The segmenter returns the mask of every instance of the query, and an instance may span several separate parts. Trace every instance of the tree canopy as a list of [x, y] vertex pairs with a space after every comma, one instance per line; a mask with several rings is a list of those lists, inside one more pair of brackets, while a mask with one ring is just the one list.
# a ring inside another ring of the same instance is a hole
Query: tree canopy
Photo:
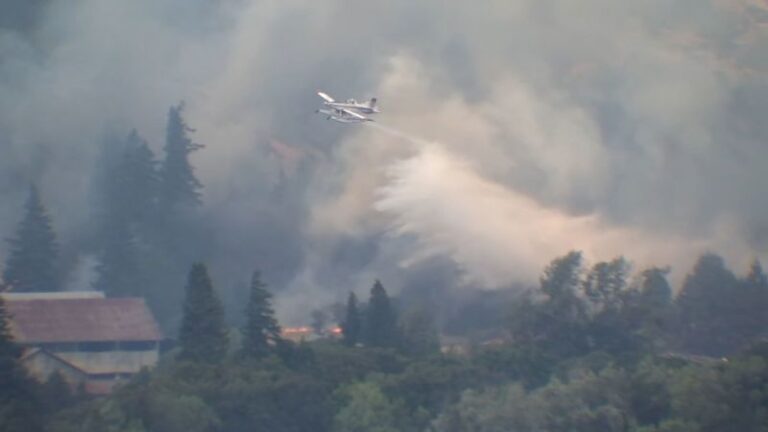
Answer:
[[398, 332], [396, 315], [386, 291], [380, 281], [376, 280], [371, 290], [368, 304], [366, 312], [366, 324], [364, 333], [366, 345], [373, 347], [395, 347], [398, 343]]
[[341, 326], [344, 343], [348, 346], [355, 346], [360, 340], [362, 323], [356, 295], [352, 292], [350, 292], [346, 306], [345, 316]]
[[280, 342], [280, 327], [277, 322], [271, 302], [272, 295], [266, 288], [266, 284], [261, 281], [261, 274], [257, 271], [252, 274], [249, 297], [245, 312], [246, 322], [242, 332], [242, 354], [247, 357], [260, 358], [274, 350], [275, 345]]
[[202, 145], [194, 143], [188, 134], [194, 131], [187, 125], [182, 116], [184, 105], [181, 103], [169, 109], [166, 131], [166, 140], [164, 148], [165, 157], [161, 163], [160, 171], [161, 193], [160, 198], [167, 211], [172, 211], [180, 207], [195, 207], [201, 204], [201, 193], [202, 185], [195, 175], [194, 170], [189, 160], [191, 153], [202, 148]]
[[224, 318], [224, 309], [212, 285], [206, 266], [201, 263], [196, 263], [191, 268], [188, 279], [181, 326], [179, 334], [179, 342], [181, 349], [178, 358], [201, 362], [215, 363], [223, 360], [228, 349], [228, 338], [227, 329]]
[[14, 237], [9, 240], [10, 249], [3, 276], [5, 282], [14, 292], [58, 291], [61, 287], [58, 265], [58, 245], [50, 217], [41, 201], [37, 187], [32, 185], [26, 202], [24, 216], [18, 227]]

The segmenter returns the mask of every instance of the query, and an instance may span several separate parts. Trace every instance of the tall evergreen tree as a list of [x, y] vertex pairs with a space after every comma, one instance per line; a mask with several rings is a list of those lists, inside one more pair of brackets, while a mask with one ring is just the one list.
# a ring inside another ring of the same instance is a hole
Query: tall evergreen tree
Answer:
[[3, 275], [5, 282], [15, 292], [55, 291], [60, 289], [60, 281], [57, 269], [58, 247], [55, 234], [49, 217], [40, 199], [36, 186], [31, 186], [29, 194], [25, 207], [26, 212], [17, 230], [15, 237], [9, 240], [11, 247]]
[[159, 191], [159, 184], [160, 180], [154, 155], [146, 142], [134, 129], [126, 139], [122, 155], [113, 178], [113, 185], [111, 193], [113, 208], [113, 213], [118, 212], [126, 217], [129, 223], [138, 225], [142, 227], [151, 222], [151, 217], [154, 213]]
[[398, 334], [396, 314], [391, 304], [388, 294], [379, 280], [376, 280], [371, 290], [370, 298], [366, 312], [366, 323], [364, 335], [366, 345], [374, 347], [395, 347], [398, 343]]
[[144, 220], [151, 214], [156, 203], [159, 191], [159, 174], [154, 155], [147, 143], [136, 130], [132, 130], [125, 138], [118, 138], [111, 137], [105, 141], [103, 154], [99, 160], [95, 176], [97, 182], [99, 213], [102, 218], [109, 218], [117, 214], [121, 215], [132, 224]]
[[664, 348], [668, 341], [669, 331], [673, 321], [674, 313], [672, 289], [667, 279], [670, 268], [652, 267], [641, 272], [639, 285], [636, 289], [633, 305], [631, 312], [633, 321], [639, 322], [640, 331], [648, 343], [648, 348]]
[[245, 357], [258, 358], [266, 356], [280, 341], [280, 328], [275, 317], [271, 302], [272, 295], [266, 288], [266, 284], [261, 281], [260, 274], [257, 270], [252, 276], [249, 300], [245, 310], [246, 322], [243, 330], [242, 353]]
[[640, 276], [640, 280], [639, 293], [645, 298], [644, 302], [648, 304], [652, 307], [668, 307], [672, 300], [672, 289], [667, 279], [667, 275], [671, 269], [665, 268], [652, 267], [643, 271]]
[[161, 191], [161, 202], [167, 211], [172, 211], [180, 207], [194, 207], [200, 205], [200, 190], [203, 186], [194, 175], [194, 171], [189, 161], [190, 154], [204, 146], [194, 143], [187, 134], [194, 131], [185, 122], [182, 116], [184, 105], [180, 104], [169, 109], [164, 151], [166, 155], [160, 167]]
[[647, 293], [642, 289], [652, 282], [643, 276], [642, 288], [630, 287], [627, 281], [630, 269], [630, 265], [622, 256], [608, 262], [601, 262], [594, 265], [584, 280], [584, 290], [591, 303], [591, 313], [589, 325], [589, 333], [593, 348], [611, 353], [618, 356], [626, 356], [640, 353], [645, 346], [646, 338], [642, 328], [648, 319], [648, 313], [645, 302]]
[[146, 143], [135, 130], [117, 144], [123, 148], [115, 161], [106, 161], [102, 163], [113, 166], [109, 173], [103, 176], [101, 207], [100, 211], [99, 262], [96, 269], [98, 277], [93, 287], [114, 296], [137, 295], [146, 295], [143, 288], [146, 283], [145, 270], [139, 264], [138, 242], [142, 232], [146, 243], [156, 202], [158, 182], [158, 177], [153, 154]]
[[13, 341], [9, 326], [8, 317], [3, 299], [0, 295], [0, 430], [7, 432], [34, 432], [42, 430], [39, 412], [41, 405], [35, 383], [27, 374], [20, 361], [22, 349]]
[[541, 277], [539, 290], [523, 296], [513, 305], [514, 309], [510, 322], [512, 339], [522, 344], [531, 344], [557, 358], [583, 354], [588, 348], [588, 335], [586, 330], [588, 319], [585, 302], [580, 294], [583, 273], [581, 252], [573, 251], [564, 256], [554, 259], [545, 269]]
[[593, 307], [598, 313], [612, 311], [621, 308], [623, 302], [626, 296], [624, 295], [627, 287], [627, 278], [630, 267], [628, 262], [621, 256], [609, 262], [600, 262], [594, 265], [584, 280], [584, 292], [591, 301]]
[[128, 224], [121, 217], [121, 221], [113, 221], [111, 230], [105, 233], [104, 244], [99, 255], [99, 259], [96, 269], [97, 278], [93, 283], [94, 289], [102, 291], [111, 297], [138, 296], [144, 294], [143, 289], [144, 282], [138, 264], [138, 259], [134, 236]]
[[583, 313], [575, 307], [576, 303], [572, 300], [577, 297], [581, 282], [581, 278], [583, 270], [582, 265], [582, 253], [578, 251], [572, 251], [564, 256], [554, 259], [545, 269], [540, 281], [540, 289], [550, 300], [555, 301], [564, 308], [569, 310], [569, 315]]
[[201, 263], [194, 263], [191, 269], [188, 280], [181, 327], [179, 337], [179, 342], [181, 347], [180, 358], [199, 362], [215, 363], [222, 360], [226, 353], [228, 345], [227, 329], [225, 324], [223, 307], [214, 290], [205, 265]]
[[126, 138], [118, 139], [111, 137], [106, 140], [94, 174], [95, 190], [96, 188], [95, 215], [99, 225], [97, 244], [100, 248], [105, 238], [116, 225], [128, 224], [131, 230], [145, 233], [148, 227], [153, 225], [159, 191], [159, 175], [153, 153], [144, 139], [134, 129]]
[[757, 338], [768, 336], [768, 292], [768, 279], [765, 274], [759, 261], [755, 259], [751, 264], [749, 272], [742, 281], [741, 285], [743, 286], [740, 304], [738, 306], [738, 324], [739, 332], [744, 335], [748, 342]]
[[736, 331], [743, 288], [734, 274], [728, 269], [720, 256], [709, 253], [701, 256], [695, 266], [692, 273], [687, 276], [676, 302], [679, 313], [679, 326], [678, 333], [682, 348], [694, 353], [718, 356], [730, 354], [744, 345], [743, 335]]
[[581, 252], [571, 251], [566, 255], [556, 259], [545, 269], [540, 281], [540, 288], [547, 298], [544, 304], [546, 313], [556, 320], [555, 322], [574, 331], [586, 318], [586, 308], [578, 293], [581, 287], [581, 276], [583, 272]]
[[343, 339], [343, 343], [348, 346], [354, 346], [360, 341], [361, 325], [361, 319], [356, 295], [352, 292], [349, 293], [344, 320], [341, 324]]

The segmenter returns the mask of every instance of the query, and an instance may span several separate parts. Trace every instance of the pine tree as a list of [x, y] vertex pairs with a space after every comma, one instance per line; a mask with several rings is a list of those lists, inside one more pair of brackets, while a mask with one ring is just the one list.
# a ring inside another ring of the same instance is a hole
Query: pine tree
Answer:
[[111, 139], [106, 140], [94, 174], [95, 187], [97, 191], [96, 215], [99, 225], [99, 248], [115, 226], [127, 225], [132, 232], [146, 234], [149, 227], [154, 224], [159, 190], [159, 175], [153, 154], [145, 140], [134, 130], [124, 139]]
[[641, 281], [639, 289], [640, 295], [644, 298], [644, 302], [652, 307], [662, 308], [669, 306], [672, 301], [672, 289], [667, 280], [667, 275], [670, 271], [670, 268], [662, 268], [652, 267], [641, 272]]
[[51, 224], [51, 220], [42, 204], [36, 186], [31, 186], [29, 196], [25, 205], [26, 213], [17, 230], [15, 237], [9, 241], [11, 247], [10, 252], [3, 275], [5, 282], [13, 290], [19, 292], [54, 291], [61, 289], [57, 267], [58, 247], [55, 234]]
[[120, 215], [130, 223], [148, 222], [148, 218], [153, 212], [159, 191], [159, 175], [154, 155], [147, 142], [133, 129], [125, 139], [109, 139], [105, 144], [102, 156], [96, 173], [98, 184], [100, 212], [101, 217], [107, 219]]
[[591, 344], [593, 348], [618, 355], [626, 355], [640, 352], [644, 345], [645, 340], [641, 335], [641, 327], [645, 317], [641, 312], [641, 295], [639, 290], [630, 290], [627, 281], [630, 269], [629, 263], [621, 256], [609, 262], [601, 262], [594, 265], [587, 275], [584, 281], [584, 291], [590, 301], [591, 313], [588, 325]]
[[[551, 300], [566, 303], [571, 303], [571, 300], [577, 296], [577, 292], [581, 283], [582, 267], [582, 254], [578, 251], [571, 251], [567, 255], [555, 259], [545, 268], [544, 273], [540, 279], [540, 289]], [[578, 312], [574, 310], [573, 313]]]
[[42, 430], [39, 413], [41, 405], [37, 395], [38, 393], [33, 380], [29, 377], [21, 364], [20, 359], [22, 352], [21, 348], [14, 342], [10, 330], [4, 300], [0, 296], [0, 430], [7, 432], [33, 432]]
[[172, 211], [180, 207], [197, 207], [200, 203], [200, 190], [203, 186], [194, 175], [194, 171], [189, 161], [190, 154], [204, 146], [192, 142], [187, 133], [194, 131], [187, 125], [182, 117], [183, 103], [169, 109], [166, 136], [166, 142], [164, 149], [166, 155], [160, 169], [161, 191], [161, 202], [167, 211]]
[[579, 290], [581, 286], [582, 264], [582, 253], [577, 251], [571, 251], [566, 255], [556, 259], [545, 269], [540, 281], [540, 289], [547, 296], [547, 300], [544, 304], [547, 313], [558, 320], [562, 325], [573, 329], [583, 323], [586, 318], [586, 308], [579, 295]]
[[344, 320], [341, 324], [343, 339], [343, 343], [348, 346], [355, 346], [360, 341], [361, 323], [361, 319], [358, 307], [357, 296], [352, 292], [350, 292], [347, 303], [346, 310], [346, 314]]
[[676, 300], [676, 304], [679, 311], [679, 334], [683, 348], [693, 353], [718, 356], [730, 354], [744, 344], [743, 336], [737, 330], [744, 290], [735, 275], [728, 269], [720, 256], [708, 252], [700, 257], [691, 273], [685, 279], [682, 290]]
[[192, 265], [188, 280], [181, 327], [179, 337], [179, 342], [181, 347], [180, 358], [199, 362], [215, 363], [222, 360], [226, 353], [228, 345], [227, 329], [225, 324], [223, 307], [214, 290], [205, 265], [200, 262]]
[[243, 329], [242, 356], [256, 358], [265, 357], [280, 341], [280, 328], [274, 316], [274, 311], [271, 304], [272, 294], [266, 290], [266, 285], [261, 281], [259, 272], [255, 271], [252, 277], [249, 300], [245, 310], [246, 323]]
[[124, 140], [109, 140], [107, 144], [99, 172], [102, 180], [99, 186], [101, 196], [98, 212], [99, 226], [97, 279], [94, 283], [94, 288], [103, 291], [112, 296], [145, 295], [143, 287], [146, 283], [146, 270], [140, 266], [138, 245], [143, 232], [146, 242], [154, 213], [157, 195], [158, 177], [153, 154], [146, 143], [134, 129]]
[[151, 222], [151, 217], [154, 213], [159, 191], [159, 184], [160, 180], [154, 155], [146, 142], [134, 129], [126, 139], [123, 153], [114, 177], [113, 200], [114, 206], [130, 223], [144, 227]]
[[650, 348], [663, 348], [667, 341], [668, 332], [673, 320], [674, 314], [672, 289], [667, 279], [670, 269], [653, 267], [645, 270], [641, 273], [639, 286], [637, 289], [632, 312], [640, 323], [641, 332], [648, 342]]
[[630, 268], [629, 264], [623, 257], [619, 257], [609, 262], [600, 262], [594, 265], [584, 280], [584, 292], [591, 301], [592, 305], [597, 312], [603, 312], [614, 311], [622, 306], [623, 299], [627, 286], [627, 278]]
[[585, 353], [588, 348], [588, 334], [586, 330], [588, 319], [585, 302], [579, 292], [582, 286], [582, 259], [581, 252], [571, 251], [567, 255], [554, 259], [545, 269], [540, 279], [540, 286], [538, 292], [529, 293], [520, 297], [519, 301], [514, 303], [510, 321], [512, 338], [520, 344], [531, 344], [554, 358], [564, 358]]
[[143, 283], [140, 272], [134, 236], [128, 224], [123, 217], [118, 220], [113, 220], [111, 229], [105, 233], [104, 243], [96, 269], [97, 278], [93, 284], [93, 288], [104, 292], [111, 297], [139, 296], [143, 294]]
[[743, 288], [743, 294], [741, 303], [739, 309], [739, 326], [741, 331], [750, 341], [759, 337], [763, 337], [768, 336], [768, 299], [768, 279], [765, 274], [759, 261], [756, 258], [751, 264], [749, 272], [742, 282]]
[[387, 293], [380, 281], [376, 280], [372, 289], [366, 315], [365, 339], [366, 345], [374, 347], [395, 347], [398, 343], [398, 336], [395, 313]]

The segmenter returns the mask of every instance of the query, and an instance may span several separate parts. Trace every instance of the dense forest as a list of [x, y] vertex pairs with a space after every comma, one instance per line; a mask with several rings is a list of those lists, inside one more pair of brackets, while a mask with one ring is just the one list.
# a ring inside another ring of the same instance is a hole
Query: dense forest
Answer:
[[184, 290], [183, 315], [176, 346], [165, 354], [158, 368], [140, 373], [107, 398], [90, 398], [70, 389], [57, 374], [41, 385], [27, 377], [19, 362], [21, 350], [11, 339], [6, 315], [0, 302], [0, 423], [6, 431], [335, 431], [713, 431], [764, 431], [768, 420], [768, 345], [765, 340], [768, 282], [757, 261], [745, 277], [734, 276], [716, 254], [703, 255], [685, 280], [681, 293], [674, 298], [664, 269], [652, 268], [631, 276], [629, 265], [622, 257], [585, 268], [581, 253], [573, 252], [552, 261], [542, 273], [539, 286], [497, 306], [505, 311], [490, 340], [470, 331], [461, 342], [441, 343], [441, 333], [427, 304], [407, 304], [389, 296], [383, 284], [376, 280], [365, 303], [351, 293], [340, 323], [342, 337], [327, 336], [296, 343], [282, 338], [273, 308], [272, 296], [258, 271], [253, 273], [248, 298], [243, 300], [241, 328], [228, 327], [223, 306], [204, 263], [192, 265]]

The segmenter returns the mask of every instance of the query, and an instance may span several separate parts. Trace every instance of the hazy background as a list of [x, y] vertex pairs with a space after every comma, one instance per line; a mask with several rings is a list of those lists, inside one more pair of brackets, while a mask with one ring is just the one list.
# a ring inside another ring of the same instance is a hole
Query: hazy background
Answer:
[[[79, 256], [77, 243], [87, 229], [94, 163], [105, 137], [138, 129], [160, 156], [168, 107], [183, 100], [195, 141], [207, 145], [192, 158], [205, 189], [203, 212], [211, 227], [212, 248], [207, 254], [216, 284], [233, 303], [233, 294], [257, 267], [276, 292], [283, 319], [299, 321], [318, 304], [344, 298], [349, 290], [365, 293], [378, 276], [392, 292], [435, 292], [468, 288], [495, 288], [534, 282], [547, 261], [576, 247], [592, 261], [624, 254], [638, 267], [670, 264], [678, 281], [705, 249], [719, 252], [740, 273], [752, 257], [768, 257], [768, 2], [753, 0], [615, 2], [610, 0], [565, 1], [534, 0], [458, 2], [392, 0], [387, 2], [198, 0], [132, 1], [83, 0], [66, 2], [3, 0], [0, 11], [0, 237], [13, 235], [30, 181], [38, 183], [70, 265], [71, 290], [88, 281], [88, 257]], [[341, 125], [314, 115], [320, 88], [339, 98], [379, 96], [379, 125]]]

